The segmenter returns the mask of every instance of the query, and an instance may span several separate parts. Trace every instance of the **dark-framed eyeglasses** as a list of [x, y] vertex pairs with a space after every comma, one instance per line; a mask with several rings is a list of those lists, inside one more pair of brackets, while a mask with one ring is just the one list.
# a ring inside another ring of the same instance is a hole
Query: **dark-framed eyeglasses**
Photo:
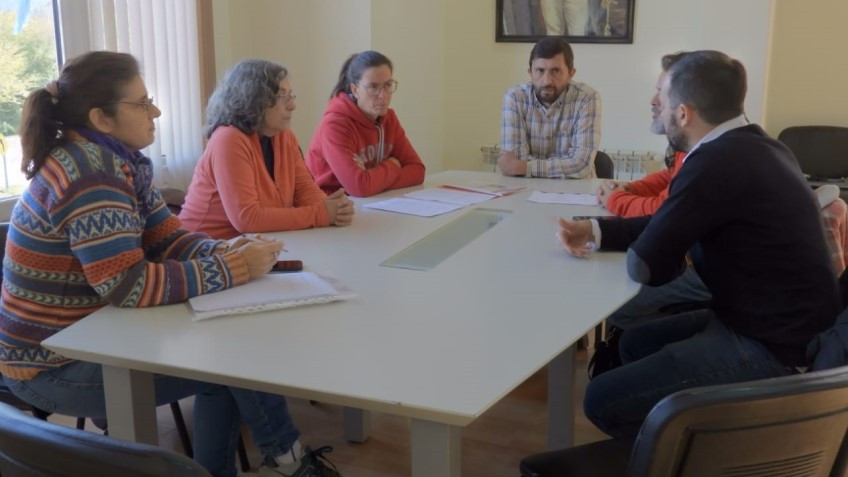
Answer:
[[136, 107], [143, 108], [145, 112], [149, 112], [150, 107], [154, 105], [153, 101], [153, 97], [149, 97], [144, 100], [139, 102], [131, 101], [114, 101], [111, 103], [128, 104], [135, 105]]

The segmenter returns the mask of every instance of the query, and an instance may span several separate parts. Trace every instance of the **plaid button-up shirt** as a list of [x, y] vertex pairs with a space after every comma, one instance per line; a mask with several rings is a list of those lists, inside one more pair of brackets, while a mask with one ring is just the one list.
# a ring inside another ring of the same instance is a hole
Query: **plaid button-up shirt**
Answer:
[[584, 83], [570, 82], [566, 91], [549, 107], [542, 105], [533, 92], [532, 83], [518, 84], [505, 92], [502, 116], [501, 150], [514, 152], [520, 159], [527, 162], [527, 177], [568, 178], [595, 178], [593, 159], [600, 141], [601, 129], [601, 96], [593, 89]]

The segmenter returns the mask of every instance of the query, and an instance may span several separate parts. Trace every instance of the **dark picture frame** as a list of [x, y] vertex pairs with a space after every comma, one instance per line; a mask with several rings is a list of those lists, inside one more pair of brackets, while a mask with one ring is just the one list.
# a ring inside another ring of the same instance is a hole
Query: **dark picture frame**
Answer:
[[496, 42], [535, 42], [547, 36], [562, 36], [571, 43], [608, 43], [629, 44], [633, 43], [635, 0], [496, 0]]

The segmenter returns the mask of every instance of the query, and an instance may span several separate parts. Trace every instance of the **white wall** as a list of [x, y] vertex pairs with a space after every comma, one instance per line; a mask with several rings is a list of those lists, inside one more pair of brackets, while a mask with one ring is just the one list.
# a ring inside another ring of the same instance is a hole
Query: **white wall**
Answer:
[[[283, 62], [291, 69], [293, 86], [298, 96], [298, 111], [292, 127], [306, 149], [342, 62], [352, 52], [373, 48], [385, 53], [395, 62], [395, 76], [401, 85], [392, 102], [411, 140], [430, 170], [445, 168], [481, 169], [480, 146], [498, 143], [502, 94], [510, 85], [527, 80], [527, 62], [532, 43], [495, 43], [495, 2], [491, 0], [253, 0], [214, 0], [216, 62], [220, 73], [240, 58], [257, 57]], [[654, 91], [661, 55], [674, 51], [707, 48], [721, 50], [742, 61], [749, 71], [749, 92], [746, 107], [750, 119], [758, 123], [762, 118], [772, 0], [638, 0], [636, 6], [634, 44], [574, 45], [578, 81], [585, 81], [600, 91], [603, 99], [602, 148], [664, 151], [666, 140], [649, 132], [649, 101]]]
[[240, 0], [214, 0], [216, 67], [219, 77], [233, 64], [241, 59], [255, 57], [281, 62], [289, 68], [298, 106], [292, 127], [305, 151], [320, 119], [343, 62], [350, 54], [369, 49], [375, 49], [387, 55], [394, 63], [394, 76], [399, 82], [399, 92], [395, 94], [392, 103], [407, 133], [430, 171], [440, 170], [442, 164], [444, 129], [443, 121], [444, 87], [443, 28], [444, 0], [424, 1], [406, 0], [266, 0], [247, 2]]
[[305, 153], [315, 128], [322, 115], [342, 64], [349, 54], [369, 48], [371, 43], [371, 9], [369, 0], [213, 0], [216, 69], [220, 78], [226, 70], [238, 61], [249, 58], [259, 58], [282, 63], [289, 71], [293, 90], [297, 97], [297, 109], [292, 122], [292, 127]]
[[786, 127], [801, 125], [828, 125], [848, 127], [848, 94], [845, 89], [848, 84], [848, 30], [844, 25], [848, 15], [848, 0], [809, 0], [804, 2], [796, 1], [781, 1], [776, 3], [772, 29], [773, 37], [766, 94], [767, 106], [765, 116], [766, 127], [769, 133], [775, 136]]
[[399, 88], [392, 100], [392, 104], [410, 140], [426, 165], [428, 172], [442, 170], [445, 129], [444, 121], [445, 93], [445, 77], [444, 58], [445, 38], [444, 29], [445, 0], [372, 0], [372, 48], [388, 56], [394, 63], [393, 77], [399, 82]]
[[[771, 0], [638, 0], [636, 4], [634, 43], [626, 45], [610, 44], [574, 44], [576, 80], [588, 83], [601, 93], [603, 101], [602, 148], [664, 151], [666, 142], [649, 131], [649, 101], [654, 91], [661, 55], [679, 50], [712, 49], [721, 50], [742, 61], [748, 70], [749, 92], [746, 107], [750, 119], [756, 122], [761, 120], [771, 6]], [[448, 168], [480, 169], [481, 157], [479, 147], [499, 142], [500, 115], [503, 91], [512, 84], [528, 81], [528, 60], [532, 44], [498, 43], [494, 42], [495, 2], [487, 0], [452, 2], [446, 17], [445, 160]]]

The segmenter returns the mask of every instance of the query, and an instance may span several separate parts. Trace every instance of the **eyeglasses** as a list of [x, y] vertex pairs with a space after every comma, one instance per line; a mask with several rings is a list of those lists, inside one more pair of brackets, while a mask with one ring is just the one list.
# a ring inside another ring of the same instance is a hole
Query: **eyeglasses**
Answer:
[[371, 84], [364, 87], [370, 96], [376, 97], [382, 91], [388, 94], [396, 92], [398, 87], [398, 82], [394, 80], [391, 80], [382, 85]]
[[278, 101], [280, 101], [284, 103], [288, 103], [289, 101], [293, 101], [296, 99], [296, 95], [295, 95], [290, 92], [291, 93], [285, 94], [279, 94], [275, 95], [275, 99], [276, 97]]
[[154, 106], [152, 97], [149, 97], [144, 100], [140, 102], [128, 101], [113, 101], [112, 103], [130, 104], [144, 109], [145, 112], [149, 112], [150, 106]]

